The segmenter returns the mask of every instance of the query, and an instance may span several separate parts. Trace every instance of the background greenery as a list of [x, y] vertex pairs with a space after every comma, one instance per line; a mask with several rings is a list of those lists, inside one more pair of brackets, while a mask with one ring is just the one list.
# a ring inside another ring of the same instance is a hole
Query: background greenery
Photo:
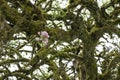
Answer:
[[[119, 80], [120, 76], [120, 39], [119, 41], [120, 33], [120, 25], [119, 27], [120, 19], [120, 0], [32, 0], [34, 1], [26, 0], [0, 0], [0, 80]], [[49, 42], [46, 46], [40, 41], [36, 41], [36, 37], [41, 37], [37, 33], [41, 31], [47, 31], [49, 35]]]

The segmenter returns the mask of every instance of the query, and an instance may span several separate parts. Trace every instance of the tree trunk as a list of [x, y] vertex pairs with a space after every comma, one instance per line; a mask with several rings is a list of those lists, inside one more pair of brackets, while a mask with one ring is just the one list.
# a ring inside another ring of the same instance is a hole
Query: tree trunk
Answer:
[[[81, 70], [82, 75], [82, 79], [80, 80], [98, 80], [97, 77], [97, 64], [96, 60], [94, 56], [95, 46], [96, 46], [95, 42], [91, 41], [87, 41], [85, 42], [83, 48], [84, 46], [83, 53], [83, 62]], [[89, 38], [88, 40], [90, 40]]]

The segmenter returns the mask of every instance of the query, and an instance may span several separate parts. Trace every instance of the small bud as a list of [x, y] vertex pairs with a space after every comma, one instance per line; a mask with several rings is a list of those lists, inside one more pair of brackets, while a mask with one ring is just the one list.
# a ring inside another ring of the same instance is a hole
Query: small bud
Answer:
[[47, 32], [45, 31], [41, 31], [41, 36], [46, 37], [44, 38], [49, 38], [49, 36]]
[[38, 34], [40, 37], [41, 38], [37, 37], [36, 36], [36, 41], [42, 41], [43, 44], [47, 45], [48, 43], [49, 34], [45, 31], [40, 31], [42, 32], [38, 32]]
[[38, 37], [35, 38], [36, 41], [40, 41], [40, 38]]

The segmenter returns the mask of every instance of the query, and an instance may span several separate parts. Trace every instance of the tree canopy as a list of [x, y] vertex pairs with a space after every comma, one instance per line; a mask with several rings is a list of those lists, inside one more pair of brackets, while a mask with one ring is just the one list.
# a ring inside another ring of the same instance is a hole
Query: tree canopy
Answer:
[[120, 34], [120, 0], [0, 0], [0, 80], [119, 80], [120, 78], [120, 38], [119, 40]]

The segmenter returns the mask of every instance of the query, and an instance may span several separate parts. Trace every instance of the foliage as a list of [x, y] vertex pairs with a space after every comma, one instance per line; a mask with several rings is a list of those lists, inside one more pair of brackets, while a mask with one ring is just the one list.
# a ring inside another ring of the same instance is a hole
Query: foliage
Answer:
[[119, 44], [120, 30], [119, 26], [120, 20], [120, 0], [32, 0], [0, 0], [0, 80], [40, 80], [118, 80], [120, 77], [120, 62], [119, 64], [120, 58], [120, 42]]

